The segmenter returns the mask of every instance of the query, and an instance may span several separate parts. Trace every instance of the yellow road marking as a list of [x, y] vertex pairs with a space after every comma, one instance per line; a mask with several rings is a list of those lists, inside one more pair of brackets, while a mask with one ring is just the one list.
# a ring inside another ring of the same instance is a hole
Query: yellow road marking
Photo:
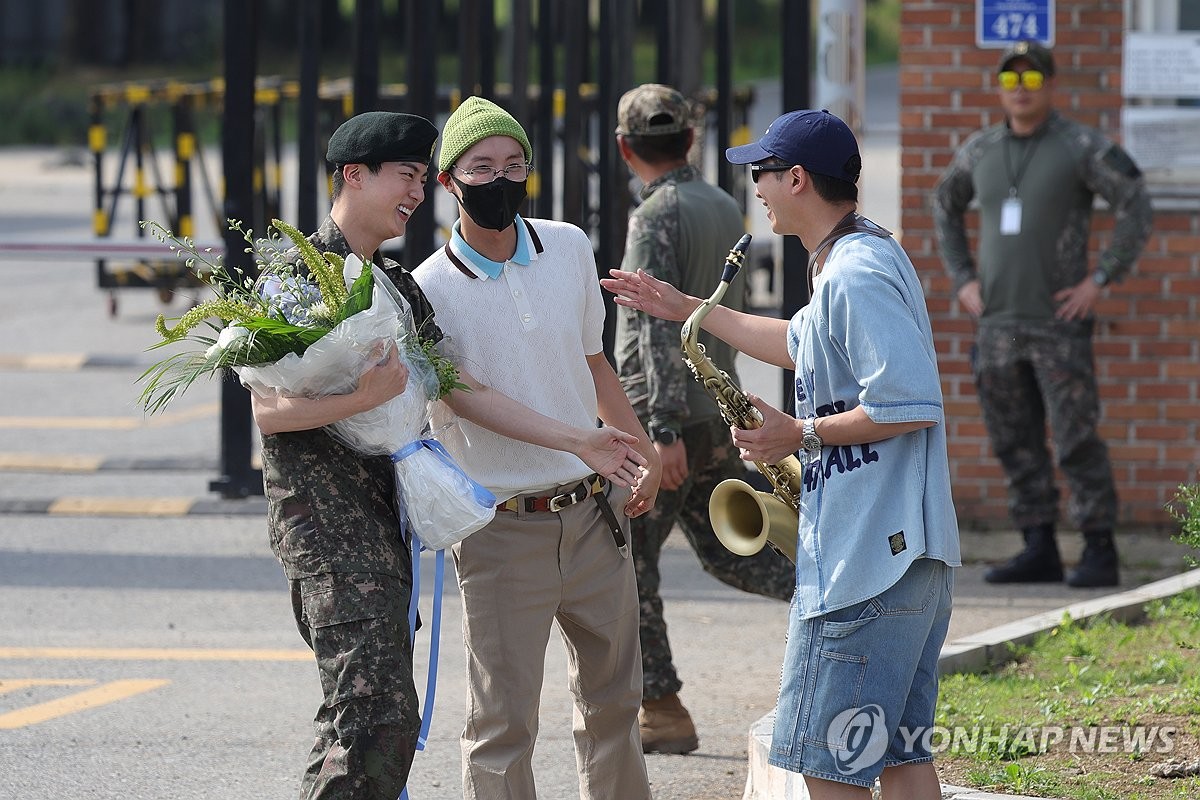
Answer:
[[37, 354], [33, 355], [0, 355], [0, 367], [7, 368], [19, 368], [31, 370], [78, 370], [85, 362], [86, 356], [82, 354]]
[[220, 412], [220, 403], [207, 403], [185, 411], [159, 414], [154, 416], [106, 417], [56, 417], [12, 416], [0, 417], [0, 428], [5, 429], [95, 430], [132, 430], [145, 427], [153, 428], [170, 426], [213, 416]]
[[101, 456], [74, 456], [25, 453], [0, 453], [0, 470], [13, 471], [97, 472], [104, 460]]
[[52, 515], [78, 515], [160, 517], [186, 515], [195, 502], [194, 498], [81, 497], [68, 497], [56, 499], [45, 512]]
[[14, 729], [42, 722], [69, 714], [101, 706], [167, 685], [171, 681], [159, 679], [144, 679], [140, 680], [119, 680], [110, 682], [97, 687], [80, 691], [58, 699], [30, 706], [0, 715], [0, 729]]
[[89, 648], [67, 647], [0, 647], [0, 660], [111, 660], [128, 661], [145, 660], [190, 661], [307, 661], [313, 658], [311, 651], [298, 649], [230, 649], [214, 648], [210, 649], [194, 648]]
[[0, 428], [11, 429], [87, 430], [132, 430], [142, 426], [142, 421], [132, 417], [0, 417]]
[[0, 694], [18, 691], [25, 688], [37, 686], [75, 686], [94, 685], [98, 681], [90, 679], [0, 679]]

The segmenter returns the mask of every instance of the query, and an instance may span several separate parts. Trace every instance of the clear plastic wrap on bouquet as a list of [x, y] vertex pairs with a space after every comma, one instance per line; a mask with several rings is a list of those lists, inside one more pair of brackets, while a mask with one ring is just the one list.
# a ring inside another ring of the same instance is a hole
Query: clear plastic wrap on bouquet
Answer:
[[[386, 342], [397, 342], [398, 353], [410, 373], [405, 392], [378, 406], [325, 427], [342, 443], [366, 455], [390, 455], [395, 465], [398, 498], [413, 532], [427, 549], [436, 550], [451, 546], [490, 522], [495, 513], [495, 497], [463, 472], [439, 443], [421, 436], [429, 421], [431, 403], [437, 396], [438, 378], [419, 344], [410, 307], [378, 268], [374, 266], [375, 280], [371, 308], [349, 317], [308, 348], [303, 355], [289, 354], [270, 365], [236, 368], [242, 383], [259, 393], [313, 398], [353, 391], [360, 375], [379, 361]], [[348, 286], [362, 269], [362, 262], [353, 255], [345, 260]]]

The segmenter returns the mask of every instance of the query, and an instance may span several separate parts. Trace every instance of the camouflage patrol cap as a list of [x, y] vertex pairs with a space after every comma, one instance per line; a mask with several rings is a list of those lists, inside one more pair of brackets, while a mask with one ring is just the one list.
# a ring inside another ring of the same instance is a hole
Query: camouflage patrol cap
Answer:
[[1053, 56], [1050, 50], [1036, 41], [1028, 40], [1015, 43], [1007, 48], [1003, 53], [1000, 59], [997, 71], [999, 72], [1007, 70], [1012, 62], [1018, 59], [1025, 59], [1046, 76], [1051, 78], [1055, 73], [1055, 66]]
[[398, 161], [428, 164], [432, 158], [438, 134], [437, 128], [426, 118], [409, 114], [379, 111], [360, 113], [343, 122], [332, 135], [328, 144], [326, 157], [329, 162], [336, 165], [363, 163], [369, 164]]
[[692, 128], [691, 109], [688, 102], [680, 92], [668, 86], [660, 84], [644, 84], [626, 92], [621, 98], [618, 105], [618, 126], [615, 133], [622, 135], [653, 136], [677, 133]]

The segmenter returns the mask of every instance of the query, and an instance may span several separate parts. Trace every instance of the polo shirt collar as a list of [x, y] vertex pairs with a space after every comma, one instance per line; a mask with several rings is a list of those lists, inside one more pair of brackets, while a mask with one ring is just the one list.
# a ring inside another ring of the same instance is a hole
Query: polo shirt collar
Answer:
[[529, 266], [534, 257], [528, 226], [518, 214], [514, 222], [517, 234], [517, 241], [514, 254], [505, 262], [499, 262], [486, 258], [469, 245], [461, 235], [461, 221], [455, 221], [448, 246], [459, 262], [478, 278], [499, 279], [506, 264], [510, 263], [522, 266]]

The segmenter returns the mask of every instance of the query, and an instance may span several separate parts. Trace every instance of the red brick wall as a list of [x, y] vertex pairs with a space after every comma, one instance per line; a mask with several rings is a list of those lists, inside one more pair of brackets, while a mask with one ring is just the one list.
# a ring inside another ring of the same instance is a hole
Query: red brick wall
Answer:
[[[975, 130], [1002, 120], [994, 88], [994, 73], [999, 51], [975, 46], [975, 0], [904, 0], [901, 15], [900, 85], [902, 241], [925, 283], [942, 373], [949, 427], [951, 467], [959, 515], [965, 524], [1006, 526], [1006, 486], [982, 425], [968, 362], [975, 325], [959, 306], [938, 256], [931, 212], [931, 191], [958, 146]], [[1109, 292], [1100, 304], [1096, 351], [1102, 401], [1102, 433], [1109, 445], [1118, 486], [1121, 524], [1130, 527], [1168, 527], [1172, 520], [1165, 509], [1180, 483], [1197, 481], [1200, 464], [1200, 226], [1196, 211], [1173, 209], [1156, 199], [1155, 232], [1129, 279]], [[1057, 106], [1064, 114], [1120, 138], [1122, 41], [1124, 25], [1123, 0], [1057, 0], [1056, 11]], [[1093, 258], [1111, 233], [1112, 220], [1105, 210], [1094, 217]]]

